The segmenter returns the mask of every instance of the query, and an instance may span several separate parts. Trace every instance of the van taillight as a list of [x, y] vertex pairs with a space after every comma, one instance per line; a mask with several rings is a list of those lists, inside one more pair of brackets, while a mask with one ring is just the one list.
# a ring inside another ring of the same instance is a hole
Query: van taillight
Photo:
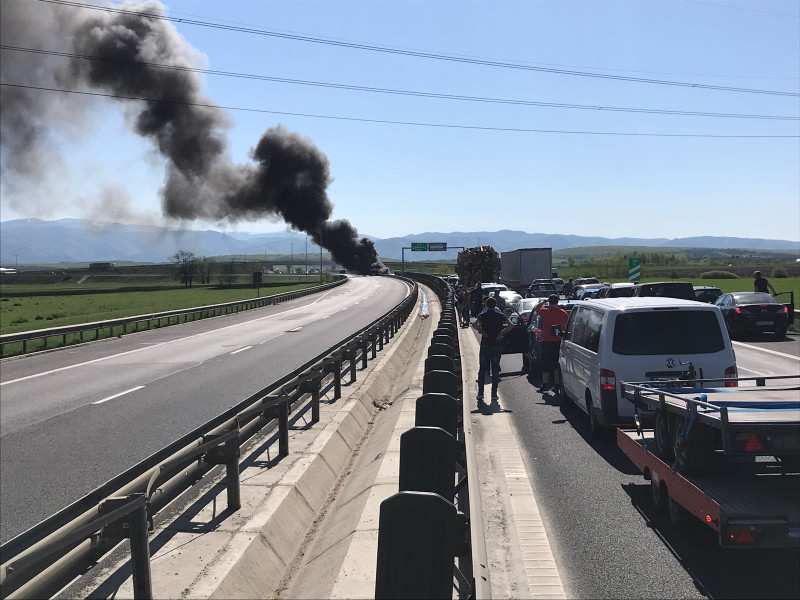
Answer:
[[600, 387], [601, 391], [616, 391], [616, 376], [614, 372], [606, 369], [600, 369]]
[[[738, 387], [738, 382], [734, 380], [737, 378], [738, 374], [736, 365], [733, 365], [725, 369], [725, 387]], [[726, 381], [731, 380], [733, 381]]]

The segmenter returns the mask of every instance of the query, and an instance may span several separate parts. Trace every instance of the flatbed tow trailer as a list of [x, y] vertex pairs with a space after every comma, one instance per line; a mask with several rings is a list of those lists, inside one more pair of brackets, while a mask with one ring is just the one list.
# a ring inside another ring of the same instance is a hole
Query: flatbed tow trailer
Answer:
[[[691, 382], [692, 387], [682, 387], [687, 381], [642, 382], [622, 383], [623, 395], [637, 406], [635, 428], [617, 428], [617, 444], [650, 482], [654, 504], [668, 511], [670, 523], [680, 526], [694, 517], [718, 533], [719, 544], [724, 548], [800, 548], [800, 386], [779, 384], [797, 376], [726, 379], [724, 387], [697, 387], [707, 382], [700, 380]], [[641, 426], [644, 422], [654, 423], [649, 430]]]

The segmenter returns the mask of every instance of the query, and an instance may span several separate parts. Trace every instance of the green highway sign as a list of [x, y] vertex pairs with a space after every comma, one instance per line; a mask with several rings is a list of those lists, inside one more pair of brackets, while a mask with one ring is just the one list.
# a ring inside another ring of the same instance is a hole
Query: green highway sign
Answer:
[[639, 281], [641, 278], [641, 258], [629, 258], [629, 275], [628, 277], [630, 281]]
[[411, 245], [411, 250], [414, 251], [427, 251], [428, 249], [428, 244], [426, 243], [416, 243], [412, 242]]

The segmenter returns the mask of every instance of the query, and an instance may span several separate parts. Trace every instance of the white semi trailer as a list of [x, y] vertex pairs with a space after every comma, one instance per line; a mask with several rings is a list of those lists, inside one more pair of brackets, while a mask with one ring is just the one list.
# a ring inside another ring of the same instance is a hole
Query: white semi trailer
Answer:
[[522, 248], [501, 253], [501, 280], [510, 289], [521, 291], [526, 289], [536, 279], [549, 279], [554, 277], [552, 265], [552, 248]]

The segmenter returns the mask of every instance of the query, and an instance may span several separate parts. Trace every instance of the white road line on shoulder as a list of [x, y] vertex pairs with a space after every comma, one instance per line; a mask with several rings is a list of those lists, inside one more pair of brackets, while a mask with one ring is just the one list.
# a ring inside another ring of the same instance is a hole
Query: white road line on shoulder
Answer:
[[100, 400], [92, 403], [92, 404], [97, 405], [136, 391], [146, 387], [142, 385], [143, 386], [138, 386], [125, 391], [121, 392]]
[[743, 367], [739, 365], [737, 365], [737, 369], [740, 371], [746, 371], [746, 372], [754, 375], [755, 376], [766, 376], [765, 374], [749, 369]]
[[229, 353], [232, 355], [245, 351], [253, 347], [254, 346], [250, 345]]
[[302, 328], [302, 326], [301, 326], [287, 331], [290, 332], [297, 332], [301, 330]]
[[307, 309], [307, 307], [315, 304], [326, 296], [332, 293], [337, 288], [334, 288], [321, 296], [309, 305], [305, 305], [256, 319], [254, 319], [243, 322], [184, 337], [174, 339], [144, 347], [79, 363], [26, 376], [6, 381], [0, 382], [0, 386], [6, 385], [40, 377], [47, 375], [88, 365], [116, 358], [145, 350], [148, 350], [176, 342], [190, 339], [218, 332], [235, 327], [250, 324], [254, 322], [268, 319], [298, 310]]
[[284, 335], [285, 332], [283, 332], [276, 335], [261, 342], [260, 344], [264, 344]]
[[736, 345], [760, 351], [771, 354], [780, 356], [798, 361], [800, 361], [800, 357], [789, 354], [768, 349], [757, 346], [736, 341], [731, 342]]

